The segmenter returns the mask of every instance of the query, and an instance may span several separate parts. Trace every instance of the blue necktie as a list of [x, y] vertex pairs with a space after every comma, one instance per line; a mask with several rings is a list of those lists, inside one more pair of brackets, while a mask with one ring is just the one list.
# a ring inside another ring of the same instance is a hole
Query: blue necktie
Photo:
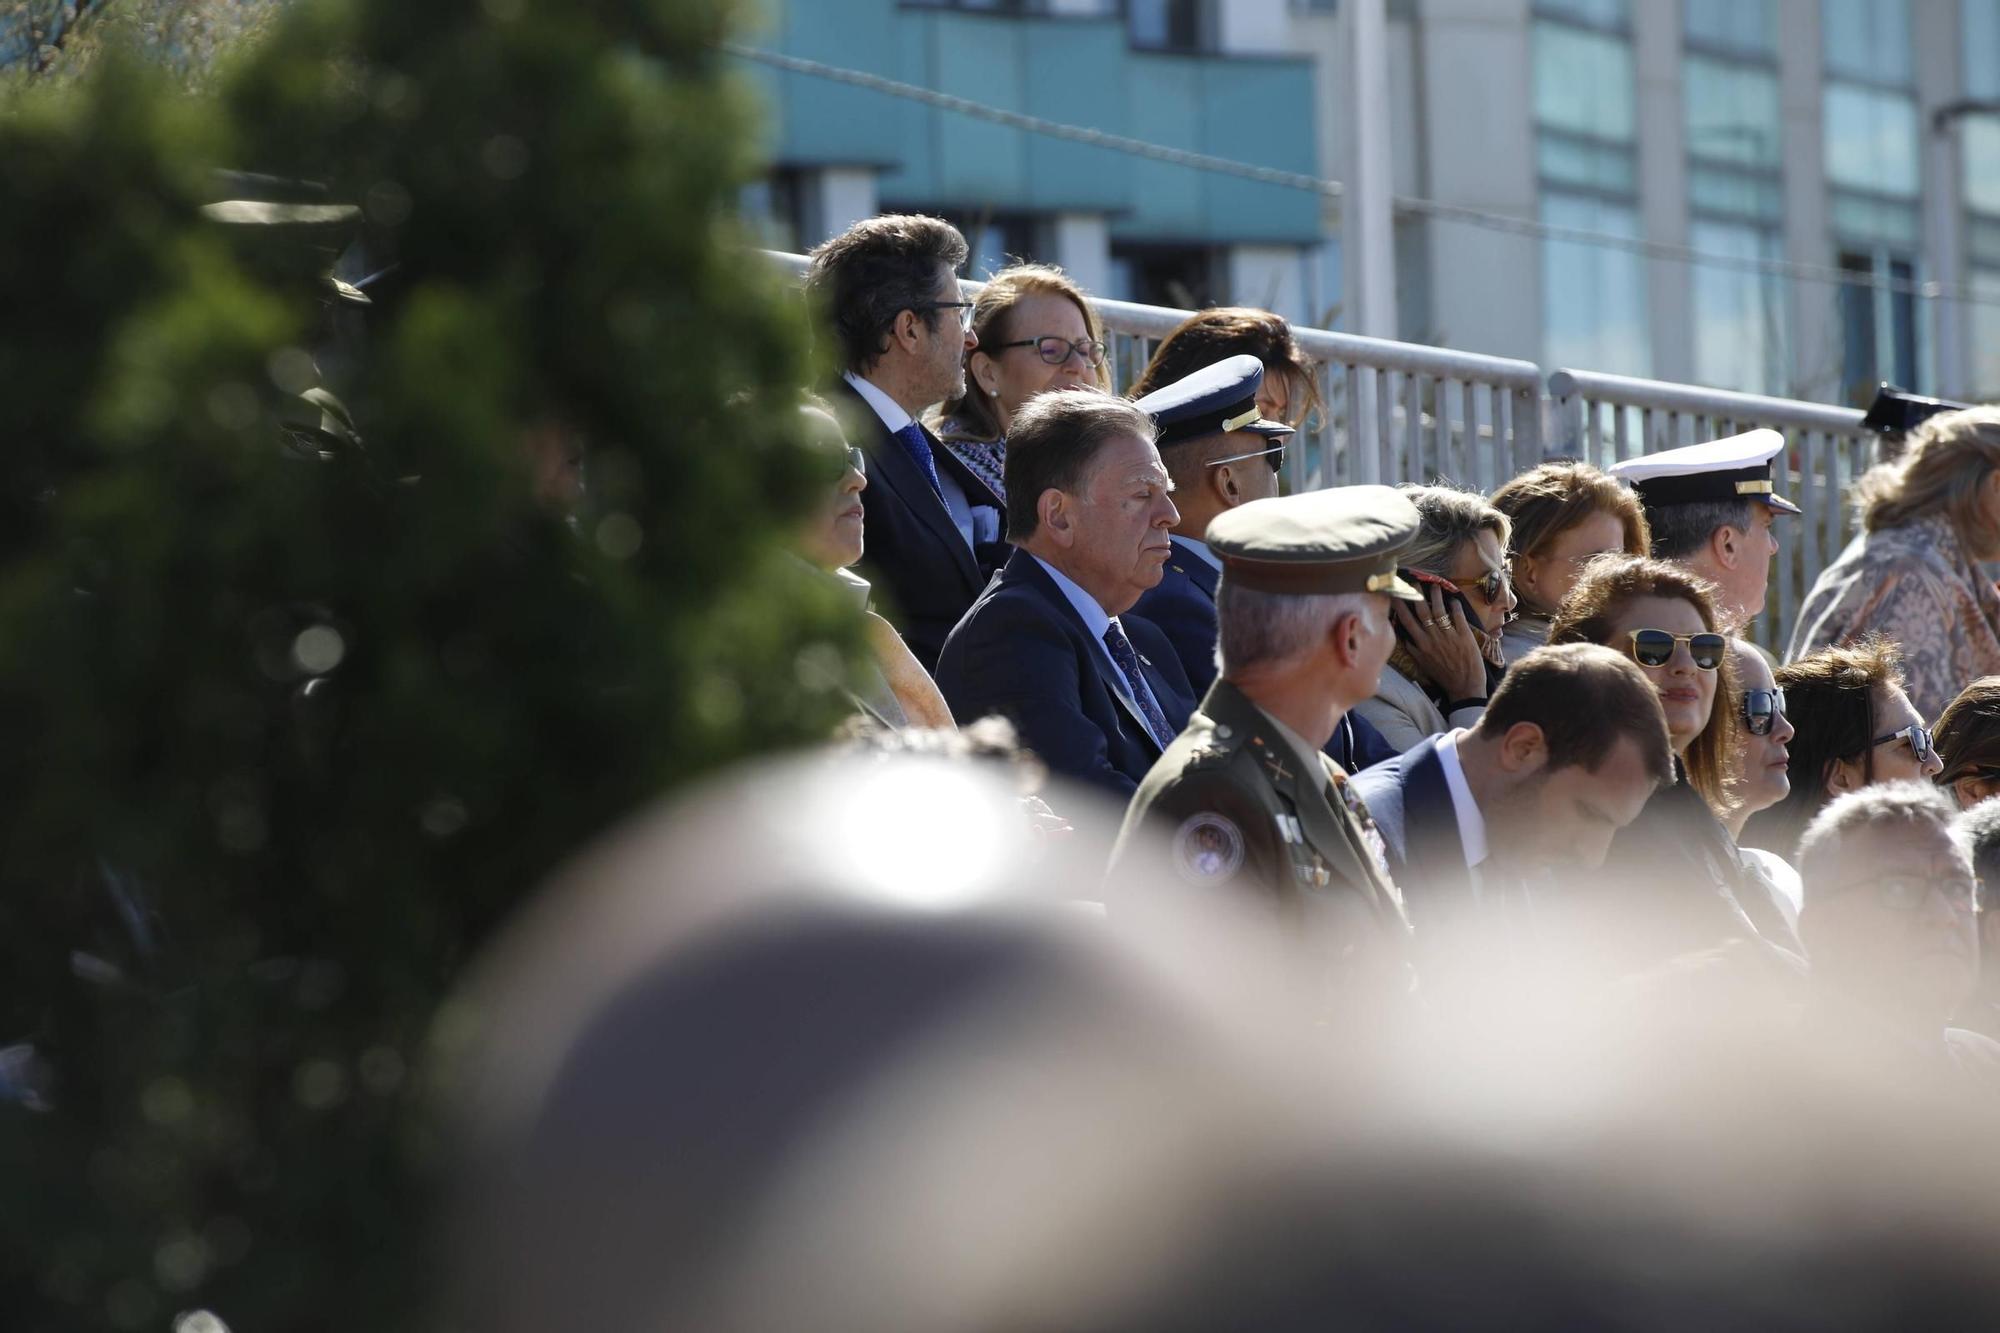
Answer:
[[934, 492], [943, 500], [940, 480], [933, 453], [920, 425], [913, 420], [895, 432], [895, 436], [929, 482]]
[[1115, 619], [1109, 623], [1103, 637], [1114, 661], [1127, 681], [1132, 699], [1145, 719], [1157, 744], [1163, 751], [1176, 736], [1144, 681], [1137, 654]]

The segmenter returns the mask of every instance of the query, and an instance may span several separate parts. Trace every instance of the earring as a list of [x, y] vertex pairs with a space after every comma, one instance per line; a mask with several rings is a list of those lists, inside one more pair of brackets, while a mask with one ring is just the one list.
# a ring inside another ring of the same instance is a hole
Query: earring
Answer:
[[997, 398], [998, 394], [998, 389], [989, 387], [987, 391], [989, 395]]

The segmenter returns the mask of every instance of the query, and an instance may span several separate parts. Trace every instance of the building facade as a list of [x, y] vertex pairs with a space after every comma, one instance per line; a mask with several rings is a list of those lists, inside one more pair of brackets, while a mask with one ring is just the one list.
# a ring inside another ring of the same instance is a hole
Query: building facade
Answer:
[[[1393, 247], [1395, 337], [1566, 366], [1832, 402], [1863, 402], [1879, 379], [1949, 396], [2000, 398], [2000, 0], [1382, 0], [1381, 46], [1360, 56], [1388, 74], [1379, 117], [1350, 100], [1356, 27], [1332, 0], [780, 0], [767, 46], [1014, 110], [1251, 163], [1353, 181], [1355, 124], [1379, 125], [1393, 166]], [[1258, 303], [1317, 326], [1349, 327], [1342, 315], [1342, 200], [1073, 144], [805, 76], [759, 71], [774, 101], [774, 176], [758, 202], [777, 244], [803, 248], [879, 207], [916, 207], [953, 217], [976, 243], [976, 271], [1014, 253], [1061, 262], [1098, 293], [1161, 304]], [[1540, 235], [1496, 218], [1541, 224]]]

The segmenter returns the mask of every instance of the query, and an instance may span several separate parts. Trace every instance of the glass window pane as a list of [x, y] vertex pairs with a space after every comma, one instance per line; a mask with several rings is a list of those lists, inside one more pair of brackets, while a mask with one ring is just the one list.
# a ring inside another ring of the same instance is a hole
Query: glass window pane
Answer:
[[1634, 90], [1632, 56], [1629, 42], [1617, 37], [1539, 21], [1533, 31], [1535, 94], [1535, 110], [1538, 123], [1595, 137], [1630, 142], [1634, 135]]
[[1689, 191], [1692, 208], [1696, 213], [1728, 215], [1744, 219], [1777, 222], [1782, 220], [1783, 203], [1780, 182], [1775, 173], [1695, 164], [1691, 170]]
[[1633, 149], [1593, 143], [1551, 131], [1543, 131], [1537, 138], [1538, 175], [1546, 182], [1626, 195], [1636, 194], [1636, 175]]
[[[1692, 264], [1696, 379], [1703, 384], [1746, 392], [1782, 394], [1785, 388], [1784, 285], [1778, 276], [1708, 264]], [[1781, 238], [1771, 229], [1746, 225], [1697, 221], [1690, 228], [1690, 244], [1698, 251], [1747, 261], [1781, 259]]]
[[1982, 299], [1968, 305], [1971, 340], [1972, 400], [1982, 402], [2000, 399], [2000, 270], [1973, 270], [1971, 281], [1974, 293]]
[[1913, 78], [1909, 0], [1822, 0], [1822, 22], [1826, 68], [1830, 74], [1849, 76], [1877, 83], [1909, 84]]
[[1959, 122], [1963, 161], [1964, 188], [1967, 206], [1975, 211], [2000, 215], [2000, 118], [1989, 116], [1968, 116]]
[[1961, 39], [1962, 69], [1966, 95], [1973, 98], [1990, 99], [2000, 98], [2000, 0], [1961, 0], [1962, 28]]
[[1919, 183], [1917, 111], [1913, 99], [1903, 94], [1829, 83], [1824, 92], [1824, 124], [1827, 173], [1833, 184], [1877, 193], [1915, 197]]
[[1690, 155], [1703, 159], [1773, 167], [1780, 164], [1782, 152], [1782, 125], [1777, 80], [1775, 71], [1690, 55], [1684, 59], [1686, 119]]
[[1774, 0], [1685, 0], [1685, 25], [1688, 38], [1711, 45], [1757, 53], [1767, 53], [1775, 50], [1776, 20]]
[[1624, 28], [1629, 26], [1629, 0], [1536, 0], [1534, 7], [1537, 14], [1574, 18], [1583, 22], [1608, 27]]
[[[1550, 238], [1543, 245], [1544, 326], [1547, 364], [1643, 376], [1649, 373], [1644, 262], [1638, 254], [1601, 245]], [[1545, 190], [1540, 213], [1549, 224], [1636, 237], [1640, 232], [1635, 208]]]

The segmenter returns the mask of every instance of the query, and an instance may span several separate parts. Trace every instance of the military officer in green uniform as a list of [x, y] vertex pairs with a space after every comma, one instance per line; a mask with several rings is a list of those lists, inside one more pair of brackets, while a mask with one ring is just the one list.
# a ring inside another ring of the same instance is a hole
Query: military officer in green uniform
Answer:
[[1127, 813], [1113, 857], [1115, 863], [1141, 835], [1167, 839], [1177, 873], [1192, 885], [1258, 893], [1318, 950], [1357, 974], [1375, 973], [1384, 958], [1400, 967], [1408, 929], [1400, 893], [1388, 874], [1380, 837], [1343, 771], [1321, 752], [1347, 709], [1372, 695], [1394, 643], [1389, 600], [1421, 598], [1397, 573], [1397, 558], [1418, 533], [1419, 515], [1406, 498], [1387, 486], [1354, 486], [1254, 501], [1216, 516], [1206, 538], [1224, 567], [1217, 595], [1220, 674], [1187, 726], [1143, 780]]

